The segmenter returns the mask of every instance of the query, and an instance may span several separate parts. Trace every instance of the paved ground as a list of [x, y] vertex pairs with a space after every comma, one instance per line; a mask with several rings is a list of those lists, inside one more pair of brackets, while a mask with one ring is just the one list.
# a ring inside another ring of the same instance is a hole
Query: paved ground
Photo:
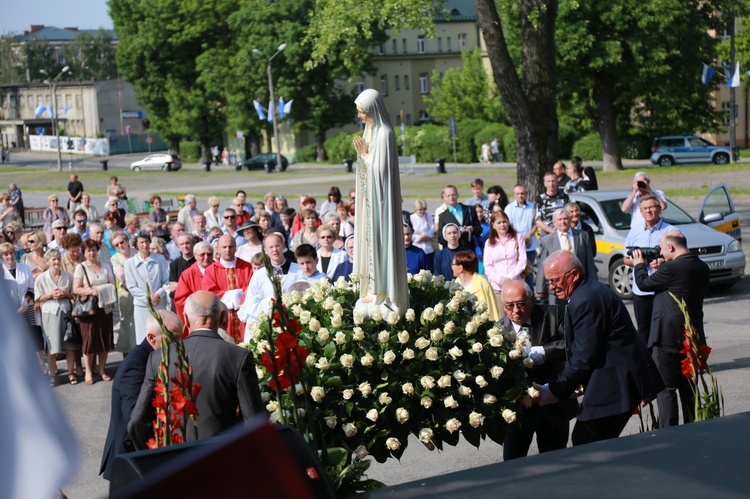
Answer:
[[[94, 205], [103, 206], [103, 195], [110, 173], [120, 176], [131, 197], [147, 198], [150, 193], [198, 193], [200, 207], [204, 207], [206, 194], [223, 193], [225, 201], [238, 188], [246, 188], [251, 200], [267, 191], [286, 194], [291, 200], [297, 194], [312, 193], [322, 200], [330, 185], [339, 185], [343, 191], [353, 184], [353, 176], [344, 172], [344, 167], [337, 165], [293, 165], [286, 174], [224, 171], [218, 169], [206, 174], [199, 165], [188, 165], [183, 172], [132, 174], [125, 169], [134, 156], [113, 157], [110, 161], [111, 171], [103, 172], [98, 164], [90, 159], [75, 162], [72, 170], [79, 173], [86, 188], [93, 193]], [[729, 290], [712, 290], [706, 301], [706, 330], [713, 350], [711, 364], [717, 373], [724, 392], [727, 415], [750, 410], [750, 401], [746, 394], [746, 383], [750, 373], [750, 343], [746, 339], [750, 310], [747, 297], [750, 292], [750, 279], [745, 279]], [[107, 496], [108, 484], [97, 475], [109, 418], [111, 383], [98, 382], [92, 386], [63, 384], [54, 388], [75, 431], [80, 445], [80, 472], [64, 490], [72, 498], [93, 498]], [[488, 440], [478, 450], [465, 443], [441, 452], [429, 452], [414, 439], [400, 462], [394, 460], [382, 465], [374, 464], [369, 475], [390, 485], [500, 461], [502, 448]], [[488, 185], [495, 183], [508, 187], [515, 183], [515, 166], [508, 164], [481, 167], [477, 165], [448, 166], [448, 174], [438, 176], [433, 165], [415, 165], [414, 172], [403, 176], [405, 207], [410, 210], [413, 198], [423, 197], [433, 206], [438, 205], [440, 188], [448, 183], [455, 183], [468, 195], [468, 182], [475, 176], [482, 176]], [[13, 164], [0, 166], [0, 185], [16, 181], [23, 190], [27, 206], [46, 206], [46, 197], [51, 192], [61, 192], [67, 182], [68, 171], [58, 174], [54, 157], [29, 153], [13, 155]], [[697, 169], [693, 173], [673, 175], [666, 169], [650, 169], [656, 186], [665, 190], [694, 188], [701, 190], [723, 182], [735, 188], [750, 186], [750, 176], [736, 167], [709, 176]], [[633, 175], [631, 170], [602, 176], [602, 188], [627, 188]], [[750, 222], [750, 197], [741, 195], [734, 198], [747, 232]], [[699, 210], [701, 196], [678, 197], [679, 203], [693, 215]], [[113, 375], [122, 357], [116, 353], [109, 357], [108, 372]], [[637, 418], [632, 419], [624, 434], [638, 433]], [[629, 168], [644, 168], [646, 163], [627, 164]]]

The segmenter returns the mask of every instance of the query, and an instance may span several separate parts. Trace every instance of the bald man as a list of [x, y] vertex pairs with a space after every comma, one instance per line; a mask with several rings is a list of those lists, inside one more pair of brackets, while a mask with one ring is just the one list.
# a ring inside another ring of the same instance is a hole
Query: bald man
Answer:
[[[183, 319], [190, 332], [183, 342], [193, 373], [193, 381], [202, 387], [195, 404], [198, 410], [197, 429], [189, 426], [187, 433], [187, 442], [207, 438], [224, 431], [236, 424], [257, 414], [267, 413], [262, 405], [253, 356], [250, 351], [224, 341], [217, 332], [221, 324], [222, 308], [220, 299], [210, 292], [198, 291], [186, 300]], [[161, 360], [160, 353], [154, 352], [149, 357], [144, 381], [127, 429], [137, 449], [144, 449], [153, 429], [153, 407], [151, 403]], [[170, 359], [176, 359], [175, 346], [170, 346]], [[175, 376], [174, 364], [170, 363], [170, 377]], [[238, 406], [240, 417], [236, 416]]]
[[[131, 412], [137, 401], [145, 375], [149, 355], [161, 347], [162, 330], [154, 317], [150, 315], [146, 322], [146, 338], [131, 351], [121, 364], [114, 378], [112, 389], [110, 422], [108, 434], [105, 443], [99, 474], [109, 481], [111, 470], [111, 464], [118, 455], [131, 452], [136, 450], [129, 435], [127, 427]], [[182, 332], [183, 325], [178, 316], [171, 312], [159, 309], [158, 314], [169, 331], [179, 338]]]

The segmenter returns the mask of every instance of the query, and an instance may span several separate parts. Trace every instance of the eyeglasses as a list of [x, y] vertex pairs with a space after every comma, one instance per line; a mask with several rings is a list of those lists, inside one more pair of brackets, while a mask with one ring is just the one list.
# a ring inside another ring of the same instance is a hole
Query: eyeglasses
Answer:
[[222, 218], [227, 219], [235, 219], [236, 217], [236, 215], [231, 215], [229, 216], [225, 216]]
[[572, 269], [555, 278], [548, 278], [547, 280], [550, 286], [556, 286], [564, 279], [566, 275], [572, 271]]
[[522, 301], [524, 302], [518, 301], [520, 302], [512, 302], [506, 303], [504, 304], [504, 308], [508, 310], [512, 310], [515, 308], [524, 309], [528, 306], [528, 302], [526, 301]]
[[331, 239], [334, 237], [330, 236], [319, 236], [319, 239]]
[[7, 235], [15, 235], [15, 231], [11, 230], [7, 231], [4, 231], [4, 234]]
[[65, 230], [65, 227], [57, 227], [52, 230]]
[[195, 253], [195, 257], [198, 258], [204, 258], [210, 256], [210, 253], [206, 252], [207, 253]]
[[27, 239], [27, 242], [31, 244], [32, 243], [36, 243], [36, 240], [31, 239]]
[[117, 242], [112, 242], [113, 246], [117, 246], [124, 245], [125, 243], [125, 241], [123, 240], [121, 240]]

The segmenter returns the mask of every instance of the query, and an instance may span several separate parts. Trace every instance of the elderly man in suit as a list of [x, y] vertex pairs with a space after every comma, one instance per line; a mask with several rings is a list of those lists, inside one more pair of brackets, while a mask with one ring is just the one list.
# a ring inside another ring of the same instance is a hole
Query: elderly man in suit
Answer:
[[607, 286], [595, 280], [586, 278], [582, 264], [572, 252], [560, 250], [549, 256], [543, 270], [552, 290], [560, 300], [568, 300], [565, 323], [566, 352], [568, 360], [564, 369], [552, 381], [540, 386], [537, 399], [542, 407], [569, 398], [582, 386], [585, 392], [571, 438], [574, 446], [618, 437], [641, 401], [650, 402], [664, 389], [664, 384], [654, 363], [633, 324], [628, 311], [620, 298]]
[[[111, 466], [113, 461], [118, 455], [135, 451], [132, 440], [128, 434], [127, 427], [131, 412], [137, 401], [145, 375], [149, 355], [161, 347], [162, 330], [156, 320], [151, 315], [146, 322], [146, 338], [139, 344], [135, 346], [119, 367], [112, 386], [110, 424], [105, 444], [100, 468], [100, 472], [106, 480], [110, 480]], [[168, 330], [177, 337], [181, 337], [183, 325], [178, 316], [171, 312], [161, 309], [158, 313]]]
[[[193, 370], [193, 381], [202, 387], [195, 404], [199, 412], [197, 419], [197, 435], [193, 428], [187, 432], [187, 441], [207, 438], [226, 430], [243, 419], [247, 420], [254, 415], [264, 413], [265, 409], [262, 405], [253, 356], [250, 351], [224, 341], [218, 334], [222, 312], [221, 302], [216, 295], [205, 291], [197, 291], [186, 300], [184, 314], [185, 324], [191, 331], [183, 343]], [[153, 432], [152, 424], [154, 413], [151, 402], [161, 359], [159, 353], [155, 352], [150, 355], [146, 369], [146, 375], [128, 426], [128, 430], [137, 449], [143, 449]], [[170, 378], [176, 374], [173, 364], [170, 368]], [[171, 346], [171, 359], [177, 355]], [[239, 406], [241, 419], [236, 416]]]
[[548, 256], [561, 249], [573, 253], [583, 265], [584, 276], [596, 280], [597, 272], [588, 236], [585, 232], [570, 228], [571, 216], [565, 208], [555, 210], [553, 217], [554, 231], [542, 237], [540, 244], [540, 251], [538, 260], [538, 268], [536, 284], [536, 293], [542, 298], [549, 298], [551, 304], [556, 303], [556, 297], [548, 292], [548, 287], [545, 282], [545, 277], [542, 269]]
[[[505, 284], [502, 293], [506, 317], [502, 319], [500, 324], [504, 331], [528, 335], [529, 356], [534, 362], [534, 367], [528, 371], [530, 381], [540, 384], [546, 383], [554, 379], [563, 369], [565, 365], [564, 314], [562, 308], [555, 305], [549, 306], [546, 311], [539, 305], [534, 305], [534, 293], [524, 281], [512, 280]], [[567, 444], [569, 432], [569, 422], [575, 415], [578, 405], [576, 399], [569, 398], [554, 404], [525, 408], [519, 422], [510, 425], [503, 445], [503, 461], [526, 456], [534, 435], [536, 434], [539, 453], [565, 448]]]
[[472, 236], [477, 235], [481, 235], [482, 230], [481, 223], [472, 214], [470, 209], [458, 202], [458, 191], [456, 187], [452, 185], [448, 185], [443, 189], [442, 198], [446, 206], [446, 210], [439, 214], [438, 221], [438, 226], [439, 242], [443, 248], [448, 244], [443, 235], [443, 228], [448, 224], [455, 224], [459, 229], [459, 245], [468, 248], [473, 248]]
[[633, 260], [635, 264], [634, 278], [641, 290], [655, 292], [649, 338], [647, 345], [667, 388], [657, 395], [660, 428], [679, 425], [679, 415], [677, 405], [677, 390], [681, 402], [684, 424], [695, 420], [694, 394], [691, 380], [682, 375], [681, 362], [684, 357], [680, 352], [684, 338], [684, 317], [677, 303], [670, 294], [685, 300], [692, 324], [698, 333], [700, 343], [705, 345], [706, 341], [703, 326], [703, 302], [709, 281], [710, 273], [708, 266], [699, 257], [688, 250], [686, 238], [677, 230], [666, 232], [660, 239], [661, 253], [665, 260], [652, 275], [648, 275], [648, 264], [638, 249], [633, 251]]

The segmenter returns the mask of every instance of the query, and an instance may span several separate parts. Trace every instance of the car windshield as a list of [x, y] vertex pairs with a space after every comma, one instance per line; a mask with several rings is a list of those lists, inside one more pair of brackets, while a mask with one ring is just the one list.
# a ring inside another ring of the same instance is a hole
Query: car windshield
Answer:
[[[621, 209], [624, 199], [614, 199], [601, 202], [601, 207], [610, 225], [617, 230], [629, 230], [630, 226], [631, 216], [622, 212]], [[696, 223], [692, 217], [678, 206], [669, 200], [667, 209], [662, 212], [662, 217], [664, 221], [672, 225], [676, 225]]]

